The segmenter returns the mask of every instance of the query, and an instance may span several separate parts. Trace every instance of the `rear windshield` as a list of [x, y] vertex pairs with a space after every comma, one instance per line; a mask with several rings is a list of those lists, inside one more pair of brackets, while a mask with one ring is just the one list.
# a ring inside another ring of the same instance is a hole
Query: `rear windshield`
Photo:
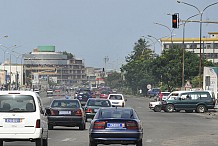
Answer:
[[111, 105], [109, 100], [90, 100], [87, 102], [87, 106], [92, 106], [105, 107], [110, 107]]
[[123, 99], [121, 95], [110, 95], [109, 99], [112, 100], [122, 100]]
[[76, 100], [54, 100], [51, 105], [51, 107], [64, 108], [80, 108], [79, 102]]
[[115, 109], [114, 107], [114, 110], [107, 110], [105, 109], [101, 111], [101, 117], [104, 118], [121, 118], [134, 119], [133, 111], [130, 109], [124, 109], [126, 110], [120, 109]]
[[29, 95], [0, 95], [0, 112], [35, 112], [36, 110], [36, 108], [33, 96]]

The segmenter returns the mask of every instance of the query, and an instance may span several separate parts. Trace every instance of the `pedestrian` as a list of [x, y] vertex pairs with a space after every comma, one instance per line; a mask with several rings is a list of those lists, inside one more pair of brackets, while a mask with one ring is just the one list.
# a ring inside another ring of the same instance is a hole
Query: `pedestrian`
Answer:
[[159, 94], [159, 101], [162, 101], [163, 95], [163, 94], [160, 89], [158, 96]]

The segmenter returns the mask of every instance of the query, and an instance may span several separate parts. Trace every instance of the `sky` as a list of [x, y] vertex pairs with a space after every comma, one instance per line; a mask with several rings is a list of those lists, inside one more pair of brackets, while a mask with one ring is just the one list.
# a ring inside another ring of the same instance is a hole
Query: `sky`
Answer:
[[[38, 46], [49, 45], [55, 46], [57, 52], [66, 51], [73, 54], [77, 59], [83, 59], [86, 67], [95, 67], [119, 70], [122, 64], [125, 64], [125, 57], [133, 51], [134, 44], [143, 36], [151, 45], [151, 49], [154, 49], [158, 55], [161, 51], [161, 45], [157, 40], [166, 36], [170, 36], [172, 28], [171, 19], [171, 15], [166, 14], [179, 13], [180, 19], [185, 20], [189, 17], [199, 13], [195, 8], [181, 3], [177, 3], [177, 0], [0, 0], [0, 49], [2, 50], [0, 62], [4, 61], [3, 53], [6, 48], [10, 48], [15, 45], [17, 46], [14, 50], [22, 54], [28, 53]], [[217, 4], [206, 9], [203, 13], [203, 20], [218, 21], [218, 4]], [[185, 30], [185, 37], [199, 38], [199, 23], [187, 23]], [[217, 2], [217, 0], [185, 0], [185, 2], [193, 5], [201, 11], [210, 4]], [[208, 32], [218, 32], [218, 24], [203, 24], [202, 31], [202, 36], [208, 37]], [[173, 37], [178, 38], [182, 38], [182, 27], [173, 31]], [[198, 16], [191, 20], [201, 20]], [[168, 27], [164, 27], [154, 23], [159, 23]], [[8, 58], [9, 54], [7, 52], [4, 58]], [[147, 34], [154, 37], [148, 39]], [[12, 61], [15, 62], [16, 54], [15, 54]], [[7, 34], [7, 38], [3, 37]]]

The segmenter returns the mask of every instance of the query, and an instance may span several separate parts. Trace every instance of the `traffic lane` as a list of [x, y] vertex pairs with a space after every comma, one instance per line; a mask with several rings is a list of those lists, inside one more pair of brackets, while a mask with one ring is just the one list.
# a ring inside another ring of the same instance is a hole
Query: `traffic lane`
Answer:
[[161, 145], [168, 146], [172, 145], [177, 146], [182, 146], [186, 145], [187, 146], [191, 145], [195, 146], [201, 146], [205, 145], [212, 146], [218, 145], [218, 139], [216, 138], [218, 134], [218, 130], [217, 125], [218, 119], [214, 117], [214, 113], [209, 115], [206, 113], [201, 114], [197, 113], [193, 113], [177, 112], [172, 113], [160, 112], [155, 112], [149, 109], [148, 104], [150, 100], [147, 98], [136, 98], [135, 100], [131, 100], [131, 102], [138, 114], [143, 123], [144, 131], [144, 135], [143, 142], [145, 146]]

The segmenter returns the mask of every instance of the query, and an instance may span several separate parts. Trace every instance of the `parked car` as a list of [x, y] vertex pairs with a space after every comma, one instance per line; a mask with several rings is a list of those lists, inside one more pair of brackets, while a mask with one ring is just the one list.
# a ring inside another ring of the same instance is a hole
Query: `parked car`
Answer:
[[93, 119], [96, 113], [99, 109], [99, 108], [104, 107], [112, 107], [111, 102], [107, 99], [94, 98], [90, 98], [90, 100], [89, 98], [85, 106], [84, 105], [84, 109], [86, 114], [86, 122], [87, 120], [88, 119]]
[[187, 112], [193, 112], [193, 110], [194, 110], [199, 113], [203, 113], [207, 111], [209, 110], [207, 109], [214, 109], [215, 105], [215, 96], [213, 92], [211, 91], [174, 91], [176, 92], [172, 92], [169, 96], [168, 99], [162, 102], [162, 109], [166, 112], [170, 112], [184, 110]]
[[153, 88], [147, 91], [147, 96], [151, 98], [152, 97], [156, 97], [154, 96], [159, 95], [157, 94], [161, 91], [160, 88]]
[[162, 100], [166, 100], [168, 97], [170, 93], [171, 92], [161, 92], [163, 96], [162, 95]]
[[60, 126], [75, 127], [79, 127], [80, 130], [84, 130], [86, 127], [85, 118], [85, 114], [82, 108], [80, 101], [77, 99], [57, 99], [53, 100], [49, 108], [46, 109], [48, 116], [48, 126], [49, 130], [52, 130], [54, 126]]
[[42, 103], [38, 94], [32, 91], [1, 91], [0, 94], [0, 115], [1, 113], [0, 120], [1, 125], [0, 128], [0, 146], [3, 146], [3, 142], [20, 141], [30, 141], [35, 142], [36, 146], [47, 146], [48, 144], [48, 127], [47, 118], [45, 115]]
[[111, 107], [113, 108], [100, 108], [91, 122], [89, 130], [89, 146], [96, 146], [99, 144], [107, 144], [105, 145], [112, 144], [121, 144], [125, 145], [130, 144], [134, 144], [137, 146], [142, 146], [143, 131], [143, 127], [141, 122], [134, 109], [132, 108], [125, 108], [127, 107], [122, 108], [116, 107], [117, 108]]
[[126, 101], [128, 100], [123, 98], [125, 97], [121, 94], [110, 94], [109, 93], [108, 98], [111, 102], [112, 106], [116, 106], [123, 107], [125, 106], [125, 101]]
[[160, 112], [162, 108], [162, 102], [160, 101], [153, 101], [149, 102], [149, 108], [155, 112]]

